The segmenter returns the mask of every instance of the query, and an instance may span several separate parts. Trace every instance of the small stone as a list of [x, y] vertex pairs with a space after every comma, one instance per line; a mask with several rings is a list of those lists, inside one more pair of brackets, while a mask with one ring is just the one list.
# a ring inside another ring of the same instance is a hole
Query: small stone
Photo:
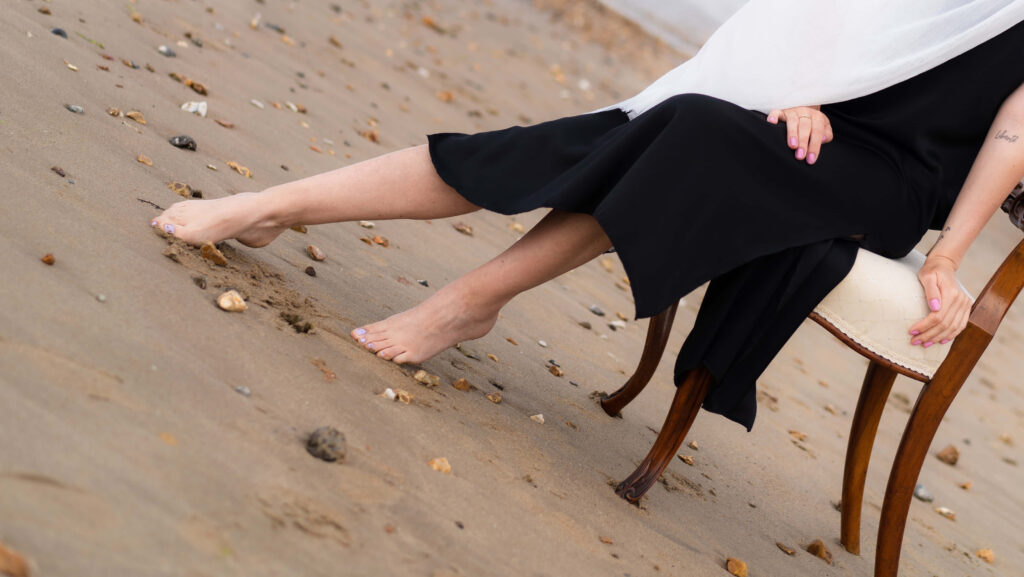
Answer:
[[52, 28], [50, 32], [55, 35], [59, 36], [65, 39], [69, 38], [68, 37], [67, 32], [60, 28]]
[[307, 253], [310, 258], [316, 261], [325, 261], [326, 257], [325, 253], [320, 249], [313, 245], [308, 245], [306, 248]]
[[545, 420], [543, 414], [538, 414], [530, 416], [530, 419], [540, 424], [544, 424]]
[[76, 105], [69, 104], [65, 104], [64, 107], [68, 110], [76, 114], [82, 115], [85, 111], [83, 107]]
[[189, 101], [181, 104], [181, 110], [195, 114], [206, 119], [208, 110], [208, 103], [205, 101]]
[[606, 313], [599, 307], [596, 305], [592, 305], [589, 309], [592, 313], [600, 317], [604, 317]]
[[194, 151], [197, 151], [197, 145], [195, 141], [192, 137], [185, 135], [178, 135], [169, 139], [169, 143], [178, 148]]
[[956, 515], [954, 511], [948, 508], [944, 507], [935, 508], [935, 512], [948, 519], [952, 521], [956, 521]]
[[499, 362], [499, 360], [497, 356], [493, 354], [489, 353], [486, 355], [491, 361], [495, 362]]
[[921, 501], [926, 502], [934, 502], [934, 495], [922, 484], [918, 483], [915, 487], [914, 492], [914, 497]]
[[611, 538], [604, 536], [599, 536], [599, 541], [604, 544], [608, 545], [612, 545], [614, 542]]
[[398, 389], [395, 393], [397, 401], [407, 405], [411, 404], [413, 398], [411, 394], [406, 391], [402, 389]]
[[503, 398], [500, 392], [496, 391], [485, 395], [491, 402], [495, 404], [499, 404], [502, 402]]
[[154, 162], [147, 156], [140, 153], [137, 157], [136, 161], [145, 165], [152, 167]]
[[38, 12], [45, 15], [51, 15], [51, 11], [49, 7], [45, 6], [44, 6], [37, 9]]
[[538, 345], [544, 348], [546, 348], [548, 347], [548, 343], [545, 343], [547, 342], [543, 340], [539, 340], [538, 343]]
[[333, 427], [320, 427], [311, 434], [307, 442], [307, 451], [313, 456], [328, 462], [344, 462], [347, 454], [347, 445], [345, 435]]
[[64, 60], [64, 62], [67, 68], [73, 71], [79, 71], [78, 67], [71, 63], [66, 60]]
[[377, 235], [372, 238], [372, 241], [376, 244], [386, 248], [390, 247], [390, 241], [385, 237]]
[[833, 405], [829, 404], [826, 404], [824, 408], [825, 411], [833, 415], [838, 415], [838, 411]]
[[52, 254], [48, 253], [39, 259], [45, 264], [51, 266], [55, 263], [55, 258]]
[[550, 365], [547, 370], [553, 375], [557, 377], [561, 377], [565, 374], [560, 367], [556, 365]]
[[124, 116], [140, 124], [145, 125], [147, 124], [146, 120], [144, 116], [141, 112], [132, 110], [124, 114]]
[[455, 381], [454, 381], [452, 386], [457, 390], [464, 392], [469, 392], [473, 386], [465, 378], [461, 378]]
[[202, 191], [193, 188], [189, 185], [185, 183], [175, 181], [168, 184], [168, 189], [185, 198], [202, 198]]
[[[235, 127], [234, 123], [226, 120], [220, 119], [213, 119], [217, 124], [223, 127], [228, 129], [232, 129]], [[286, 171], [288, 170], [286, 166], [282, 165], [282, 168]]]
[[979, 550], [975, 552], [976, 556], [984, 561], [989, 564], [994, 564], [994, 553], [992, 549], [985, 548]]
[[199, 288], [203, 290], [207, 289], [207, 279], [203, 276], [196, 276], [192, 277], [193, 283]]
[[808, 438], [808, 434], [795, 430], [789, 430], [789, 433], [792, 438], [797, 441], [804, 441]]
[[66, 174], [64, 170], [58, 166], [51, 166], [50, 170], [54, 172], [56, 174], [61, 177], [66, 177]]
[[172, 49], [165, 45], [160, 45], [158, 48], [158, 52], [166, 57], [172, 58], [176, 57], [176, 53]]
[[309, 276], [314, 277], [318, 276], [317, 275], [315, 268], [312, 266], [307, 266], [304, 272]]
[[432, 459], [427, 462], [429, 466], [436, 471], [446, 474], [451, 474], [452, 468], [448, 461], [445, 457], [440, 457]]
[[796, 554], [796, 550], [780, 542], [775, 543], [779, 549], [785, 553], [790, 556], [794, 556]]
[[610, 273], [614, 272], [614, 263], [612, 259], [607, 257], [599, 259], [600, 266], [605, 270]]
[[359, 224], [362, 228], [371, 229], [375, 227], [375, 223], [370, 221], [359, 221]]
[[416, 282], [421, 285], [429, 288], [429, 284], [427, 280], [421, 279], [419, 280], [416, 281]]
[[966, 491], [970, 490], [972, 486], [972, 482], [966, 482], [958, 484], [958, 487]]
[[391, 401], [397, 400], [397, 395], [393, 389], [387, 388], [382, 394], [383, 397]]
[[609, 328], [613, 330], [613, 331], [621, 329], [625, 329], [627, 325], [624, 321], [616, 320], [608, 323]]
[[692, 449], [695, 450], [699, 450], [699, 446], [696, 440], [692, 441], [687, 445]]
[[592, 329], [592, 325], [590, 322], [586, 321], [582, 321], [578, 323], [581, 327], [587, 330], [591, 330]]
[[230, 312], [242, 312], [248, 309], [247, 305], [241, 295], [236, 290], [232, 289], [221, 294], [217, 299], [217, 305], [223, 310]]
[[616, 316], [617, 316], [619, 320], [624, 321], [624, 322], [629, 320], [627, 316], [620, 312], [616, 312]]
[[939, 460], [949, 465], [954, 466], [957, 464], [960, 456], [959, 450], [953, 445], [949, 445], [937, 453], [936, 456]]
[[441, 380], [439, 376], [434, 375], [427, 373], [427, 371], [421, 369], [413, 375], [414, 380], [428, 386], [438, 386], [441, 384]]
[[206, 259], [211, 261], [218, 266], [225, 266], [229, 263], [226, 258], [220, 250], [211, 242], [202, 243], [201, 250], [201, 255]]
[[678, 458], [688, 465], [693, 466], [694, 466], [694, 458], [691, 456], [679, 455]]
[[291, 227], [289, 229], [302, 234], [306, 234], [308, 233], [308, 229], [306, 225], [304, 225], [298, 224], [300, 225], [295, 225]]
[[524, 233], [524, 227], [521, 223], [513, 222], [509, 224], [509, 229], [514, 232], [520, 234]]
[[823, 560], [831, 566], [833, 563], [833, 555], [820, 538], [807, 546], [806, 550], [813, 555]]
[[743, 561], [733, 558], [728, 558], [726, 562], [726, 568], [729, 573], [737, 577], [748, 577], [748, 570], [747, 565]]
[[246, 167], [241, 165], [233, 161], [229, 161], [225, 163], [227, 166], [246, 178], [252, 178], [252, 174], [250, 170]]
[[238, 393], [246, 397], [251, 397], [251, 390], [248, 386], [234, 386], [234, 390]]
[[460, 222], [453, 225], [454, 229], [463, 234], [469, 236], [473, 236], [473, 231], [472, 227], [462, 222]]

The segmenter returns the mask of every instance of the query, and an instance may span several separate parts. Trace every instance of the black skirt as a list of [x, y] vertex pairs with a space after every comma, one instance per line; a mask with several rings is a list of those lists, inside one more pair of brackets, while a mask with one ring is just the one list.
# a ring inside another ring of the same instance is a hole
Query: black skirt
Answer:
[[696, 321], [677, 358], [674, 376], [678, 384], [688, 371], [703, 363], [716, 378], [703, 407], [751, 428], [756, 412], [755, 381], [807, 315], [850, 272], [859, 247], [896, 259], [910, 252], [927, 229], [942, 225], [1001, 102], [1024, 81], [1024, 66], [1018, 57], [1024, 47], [1024, 26], [1019, 26], [936, 68], [873, 95], [822, 107], [836, 134], [813, 166], [797, 160], [786, 144], [786, 125], [767, 123], [764, 115], [709, 96], [693, 94], [674, 95], [632, 120], [619, 109], [562, 118], [533, 125], [472, 134], [442, 133], [428, 135], [430, 158], [442, 179], [475, 205], [501, 214], [515, 214], [543, 207], [593, 215], [610, 238], [630, 279], [638, 317], [654, 316], [703, 283], [711, 281]]

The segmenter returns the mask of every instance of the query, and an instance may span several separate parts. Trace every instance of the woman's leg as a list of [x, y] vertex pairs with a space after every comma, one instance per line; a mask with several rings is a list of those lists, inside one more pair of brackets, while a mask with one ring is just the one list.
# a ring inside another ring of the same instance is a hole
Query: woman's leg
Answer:
[[516, 295], [582, 265], [611, 247], [610, 241], [594, 217], [590, 215], [552, 211], [524, 237], [496, 258], [444, 287], [420, 305], [382, 321], [352, 331], [352, 337], [383, 358], [399, 363], [420, 363], [461, 341], [483, 337], [494, 326], [499, 310]]
[[446, 184], [435, 171], [426, 144], [393, 152], [349, 166], [270, 188], [260, 193], [241, 193], [223, 199], [186, 201], [175, 204], [153, 220], [152, 225], [192, 244], [198, 244], [234, 238], [249, 246], [265, 246], [292, 225], [378, 219], [422, 219], [441, 218], [465, 214], [479, 209]]

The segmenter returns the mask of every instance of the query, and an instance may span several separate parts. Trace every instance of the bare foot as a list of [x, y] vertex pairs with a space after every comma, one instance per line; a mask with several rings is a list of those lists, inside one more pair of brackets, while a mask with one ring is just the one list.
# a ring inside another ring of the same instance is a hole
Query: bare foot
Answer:
[[267, 202], [258, 193], [240, 193], [226, 198], [210, 200], [191, 200], [175, 203], [152, 221], [151, 225], [166, 234], [174, 236], [194, 245], [200, 245], [206, 242], [218, 242], [228, 239], [236, 239], [246, 246], [259, 247], [267, 245], [286, 229], [269, 217], [271, 212]]
[[479, 338], [487, 334], [495, 325], [502, 303], [484, 303], [470, 291], [456, 283], [445, 287], [418, 306], [378, 322], [351, 331], [352, 337], [380, 357], [400, 364], [409, 363], [416, 364], [424, 362], [446, 349], [462, 341]]

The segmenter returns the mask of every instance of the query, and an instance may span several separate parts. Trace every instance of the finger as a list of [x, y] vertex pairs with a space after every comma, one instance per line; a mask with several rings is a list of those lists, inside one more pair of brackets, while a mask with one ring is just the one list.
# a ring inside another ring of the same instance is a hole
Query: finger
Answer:
[[917, 338], [923, 348], [929, 348], [939, 341], [952, 325], [953, 319], [950, 318], [949, 311], [943, 311], [935, 313], [936, 321], [931, 327], [921, 333]]
[[825, 123], [823, 115], [819, 115], [812, 116], [812, 125], [811, 132], [808, 143], [807, 154], [807, 163], [812, 165], [817, 161], [820, 154], [822, 143], [824, 139]]
[[824, 143], [828, 143], [832, 141], [834, 137], [832, 126], [830, 122], [826, 119], [826, 123]]
[[964, 302], [959, 304], [950, 329], [947, 333], [939, 336], [939, 344], [947, 344], [958, 336], [965, 328], [970, 315], [970, 305], [965, 298]]
[[774, 124], [777, 124], [779, 120], [782, 116], [782, 111], [779, 109], [772, 109], [769, 113], [767, 117], [767, 122]]
[[787, 110], [782, 113], [785, 115], [785, 120], [787, 127], [787, 143], [790, 149], [796, 150], [798, 147], [798, 118], [795, 112], [791, 110]]
[[910, 339], [912, 345], [920, 345], [927, 341], [925, 339], [934, 335], [936, 327], [941, 319], [938, 313], [930, 313], [912, 327]]
[[799, 160], [804, 160], [807, 154], [809, 141], [813, 122], [810, 117], [805, 111], [798, 116], [798, 137], [799, 145], [796, 152], [796, 158]]
[[942, 303], [940, 290], [937, 275], [933, 274], [928, 274], [920, 280], [925, 292], [925, 300], [930, 311], [935, 312], [940, 311]]

